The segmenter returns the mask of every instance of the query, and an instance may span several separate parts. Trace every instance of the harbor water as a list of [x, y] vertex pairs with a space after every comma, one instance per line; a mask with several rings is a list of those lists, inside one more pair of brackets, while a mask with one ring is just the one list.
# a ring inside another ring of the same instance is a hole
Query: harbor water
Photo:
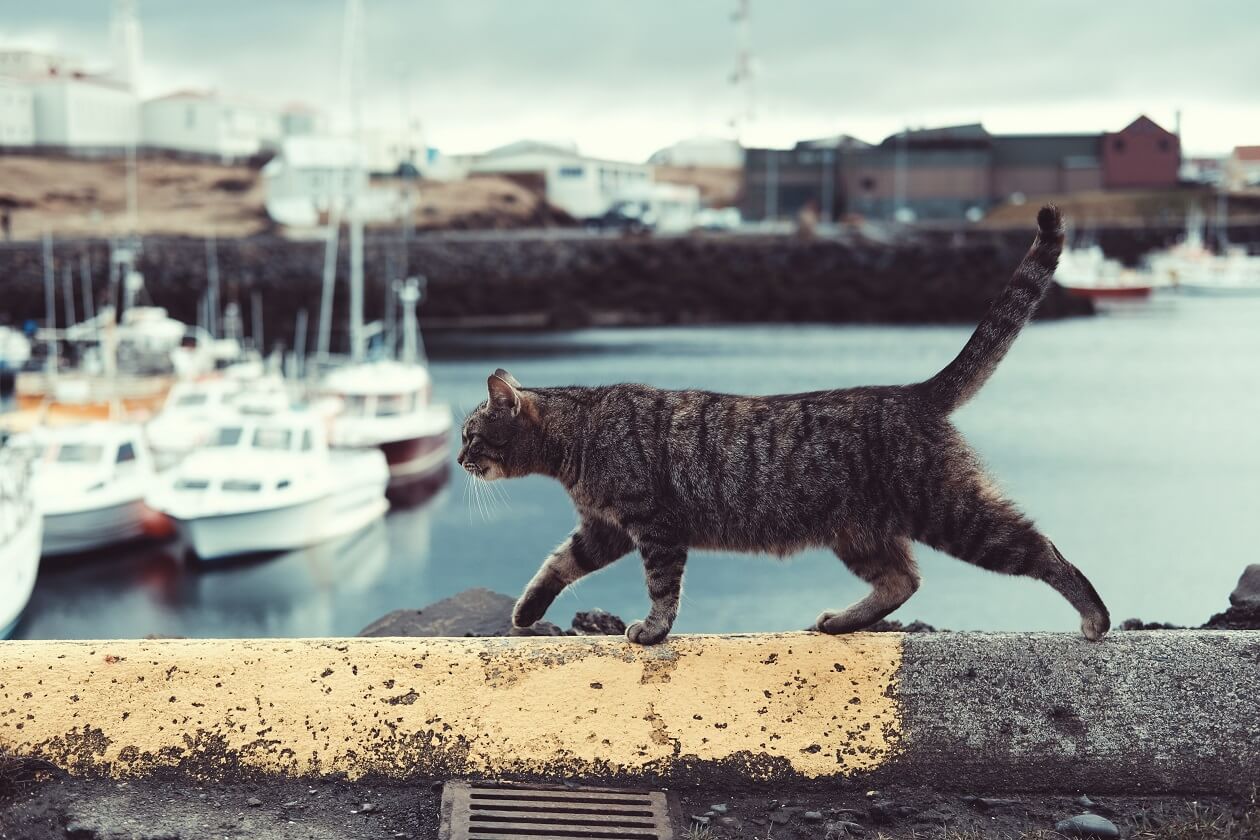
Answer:
[[[989, 383], [955, 419], [1004, 488], [1096, 585], [1117, 622], [1128, 617], [1197, 625], [1222, 608], [1243, 566], [1260, 560], [1255, 522], [1260, 506], [1260, 300], [1203, 300], [1161, 295], [1147, 303], [1107, 310], [1099, 317], [1033, 324]], [[142, 544], [44, 564], [17, 638], [350, 636], [390, 609], [416, 608], [474, 586], [516, 595], [576, 519], [561, 486], [541, 477], [478, 486], [456, 469], [449, 482], [426, 504], [398, 510], [365, 531], [309, 550], [226, 565], [198, 566], [175, 544]], [[810, 326], [600, 330], [431, 337], [435, 398], [453, 403], [458, 418], [484, 397], [486, 375], [505, 366], [525, 385], [638, 382], [762, 394], [921, 380], [954, 356], [971, 331], [966, 327]], [[845, 606], [867, 590], [833, 555], [818, 549], [787, 560], [697, 551], [688, 564], [678, 632], [737, 632], [803, 629], [821, 610]], [[1072, 630], [1075, 612], [1051, 589], [1033, 581], [1000, 577], [920, 547], [923, 587], [894, 617], [957, 630]], [[547, 616], [565, 627], [575, 611], [599, 606], [630, 620], [643, 616], [648, 604], [638, 555], [631, 555], [561, 595]]]

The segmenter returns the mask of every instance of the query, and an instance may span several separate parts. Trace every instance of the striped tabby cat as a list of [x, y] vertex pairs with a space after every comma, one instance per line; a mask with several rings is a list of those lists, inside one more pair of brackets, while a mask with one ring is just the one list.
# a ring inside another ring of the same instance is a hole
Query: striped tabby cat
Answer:
[[627, 627], [629, 641], [652, 645], [666, 638], [677, 615], [684, 567], [690, 548], [787, 554], [816, 546], [831, 548], [872, 591], [847, 608], [821, 613], [811, 628], [831, 635], [859, 630], [888, 615], [917, 590], [920, 580], [910, 545], [917, 540], [987, 570], [1045, 580], [1078, 610], [1085, 638], [1098, 641], [1109, 629], [1109, 613], [1090, 582], [997, 490], [948, 417], [987, 381], [1049, 286], [1063, 243], [1062, 219], [1056, 207], [1044, 207], [1038, 215], [1039, 232], [1024, 260], [956, 359], [928, 381], [906, 386], [868, 387], [765, 397], [736, 396], [700, 391], [670, 391], [637, 384], [590, 387], [525, 388], [502, 368], [488, 378], [489, 398], [464, 421], [459, 463], [484, 481], [542, 473], [562, 482], [581, 519], [572, 534], [547, 558], [515, 606], [513, 624], [524, 628], [539, 620], [564, 587], [638, 549], [643, 559], [651, 608], [646, 618]]

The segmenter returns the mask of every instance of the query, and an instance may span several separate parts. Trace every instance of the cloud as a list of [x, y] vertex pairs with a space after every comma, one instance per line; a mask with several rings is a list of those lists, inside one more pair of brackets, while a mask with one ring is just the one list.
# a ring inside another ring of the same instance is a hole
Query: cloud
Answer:
[[[1227, 0], [1197, 5], [1164, 0], [1133, 5], [1064, 0], [1052, 6], [957, 0], [949, 4], [912, 0], [892, 4], [863, 0], [753, 0], [752, 44], [759, 71], [753, 90], [760, 118], [747, 136], [757, 142], [785, 143], [812, 134], [844, 131], [877, 140], [908, 122], [954, 122], [978, 119], [1007, 131], [1118, 129], [1143, 110], [1167, 124], [1177, 106], [1185, 109], [1187, 147], [1216, 151], [1260, 139], [1260, 115], [1253, 106], [1260, 62], [1252, 34], [1260, 28], [1260, 4]], [[738, 103], [727, 81], [734, 60], [733, 0], [638, 0], [634, 3], [496, 0], [365, 0], [367, 55], [364, 110], [374, 123], [397, 122], [406, 110], [422, 120], [433, 140], [452, 151], [482, 148], [525, 135], [569, 136], [596, 153], [640, 157], [685, 134], [723, 132]], [[343, 3], [338, 0], [140, 0], [149, 91], [194, 84], [273, 101], [301, 100], [337, 108]], [[6, 11], [0, 42], [33, 42], [104, 60], [107, 44], [106, 0], [43, 0]]]

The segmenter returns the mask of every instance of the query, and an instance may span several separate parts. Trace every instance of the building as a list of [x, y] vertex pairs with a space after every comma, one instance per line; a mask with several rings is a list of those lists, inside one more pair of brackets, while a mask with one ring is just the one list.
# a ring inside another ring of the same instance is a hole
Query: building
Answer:
[[355, 208], [365, 222], [379, 222], [397, 218], [403, 205], [397, 190], [371, 188], [362, 145], [344, 137], [308, 135], [284, 138], [276, 155], [262, 169], [265, 191], [265, 206], [270, 218], [281, 224], [293, 227], [309, 227], [324, 224], [333, 212], [349, 213]]
[[468, 161], [468, 175], [492, 174], [505, 176], [543, 194], [549, 203], [580, 219], [596, 217], [606, 212], [625, 190], [651, 181], [651, 167], [647, 165], [601, 159], [581, 155], [575, 147], [528, 140], [523, 140], [495, 149]]
[[1103, 133], [1101, 141], [1101, 154], [1104, 189], [1152, 189], [1176, 186], [1181, 162], [1180, 142], [1177, 135], [1164, 129], [1145, 116], [1141, 116], [1120, 131]]
[[29, 146], [34, 145], [35, 137], [33, 94], [28, 85], [17, 80], [0, 76], [0, 147]]
[[285, 119], [281, 111], [245, 102], [231, 100], [214, 92], [192, 91], [179, 91], [174, 93], [144, 102], [142, 109], [142, 144], [146, 147], [215, 157], [226, 160], [246, 158], [267, 150], [277, 149], [284, 136]]
[[1227, 187], [1234, 190], [1256, 187], [1260, 187], [1260, 146], [1236, 146], [1225, 165]]
[[903, 131], [873, 146], [850, 137], [801, 142], [790, 150], [750, 149], [746, 152], [740, 208], [746, 219], [791, 219], [808, 206], [826, 221], [850, 212], [872, 218], [914, 220], [979, 219], [992, 205], [1008, 201], [1105, 189], [1169, 189], [1179, 184], [1180, 146], [1177, 136], [1143, 116], [1120, 131], [1094, 134], [992, 135], [979, 124]]
[[33, 103], [34, 142], [36, 146], [85, 154], [114, 154], [138, 142], [139, 133], [139, 105], [134, 92], [124, 84], [103, 76], [96, 76], [75, 71], [67, 74], [59, 72], [27, 80]]
[[731, 168], [738, 168], [743, 165], [744, 151], [738, 141], [732, 139], [711, 137], [695, 137], [680, 141], [657, 151], [649, 157], [648, 163], [659, 166]]

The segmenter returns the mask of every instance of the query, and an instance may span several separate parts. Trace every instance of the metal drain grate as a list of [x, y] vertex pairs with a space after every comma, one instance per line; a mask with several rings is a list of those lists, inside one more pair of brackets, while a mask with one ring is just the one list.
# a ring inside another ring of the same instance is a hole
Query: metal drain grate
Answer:
[[668, 799], [664, 792], [585, 788], [504, 785], [450, 781], [444, 787], [439, 840], [537, 840], [542, 837], [561, 840], [673, 840]]

